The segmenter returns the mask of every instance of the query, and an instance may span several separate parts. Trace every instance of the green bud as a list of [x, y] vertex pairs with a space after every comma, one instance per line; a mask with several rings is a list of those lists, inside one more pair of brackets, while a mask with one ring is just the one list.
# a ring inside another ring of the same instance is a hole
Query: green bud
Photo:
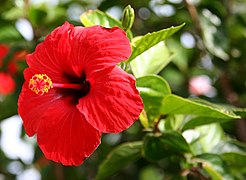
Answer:
[[135, 17], [134, 10], [129, 4], [128, 7], [127, 5], [123, 11], [122, 20], [122, 25], [124, 30], [126, 31], [130, 29], [131, 29], [132, 26], [134, 22]]

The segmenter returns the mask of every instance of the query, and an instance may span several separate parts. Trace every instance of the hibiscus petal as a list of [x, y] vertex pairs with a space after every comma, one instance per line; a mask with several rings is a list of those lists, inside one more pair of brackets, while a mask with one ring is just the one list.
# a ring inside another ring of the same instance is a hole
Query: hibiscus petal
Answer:
[[117, 27], [111, 28], [106, 28], [99, 26], [93, 26], [85, 28], [81, 27], [75, 27], [71, 35], [72, 36], [71, 41], [71, 54], [69, 58], [75, 72], [79, 75], [85, 72], [86, 77], [92, 77], [94, 73], [107, 68], [114, 66], [118, 63], [124, 60], [128, 59], [131, 53], [130, 43], [124, 31]]
[[37, 134], [37, 140], [40, 147], [47, 158], [56, 162], [60, 162], [64, 165], [79, 165], [97, 148], [100, 143], [100, 139], [101, 133], [94, 128], [88, 123], [80, 112], [76, 108], [76, 107], [66, 102], [66, 100], [60, 100], [62, 101], [57, 101], [54, 105], [49, 107], [43, 118], [47, 122], [42, 125]]
[[29, 84], [29, 80], [32, 76], [32, 71], [28, 68], [24, 70], [24, 74], [26, 81], [23, 85], [18, 101], [18, 112], [22, 118], [23, 122], [27, 135], [32, 136], [37, 132], [40, 126], [41, 121], [44, 114], [47, 110], [47, 109], [55, 100], [59, 98], [58, 95], [56, 95], [54, 90], [52, 89], [47, 93], [41, 96], [37, 95], [29, 89], [28, 84]]
[[30, 68], [37, 73], [45, 73], [55, 82], [62, 82], [64, 83], [69, 81], [68, 75], [71, 77], [82, 77], [84, 74], [88, 77], [93, 78], [93, 74], [97, 74], [95, 72], [109, 68], [124, 60], [128, 59], [131, 53], [130, 43], [124, 31], [117, 27], [111, 28], [106, 28], [99, 26], [94, 26], [85, 28], [83, 27], [75, 27], [67, 22], [55, 29], [51, 34], [46, 37], [44, 41], [37, 46], [34, 53], [27, 55], [27, 62]]
[[[86, 121], [84, 117], [71, 102], [72, 96], [66, 96], [64, 97], [53, 89], [41, 96], [37, 95], [28, 88], [28, 83], [25, 81], [18, 102], [18, 112], [22, 119], [27, 135], [32, 136], [37, 133], [38, 144], [47, 158], [56, 162], [60, 162], [65, 165], [80, 165], [86, 157], [88, 157], [97, 147], [100, 143], [100, 139], [101, 133], [94, 128]], [[32, 72], [29, 68], [24, 71], [25, 79], [30, 79]]]
[[34, 53], [27, 55], [27, 62], [29, 66], [33, 71], [36, 74], [43, 74], [43, 73], [47, 74], [50, 78], [56, 82], [64, 82], [68, 81], [66, 77], [64, 77], [65, 73], [69, 74], [73, 73], [72, 69], [67, 65], [68, 61], [67, 59], [71, 49], [69, 42], [70, 36], [69, 32], [74, 28], [72, 25], [66, 22], [61, 26], [57, 28], [50, 34], [45, 38], [44, 42], [40, 43], [36, 48]]
[[102, 73], [95, 78], [93, 82], [90, 82], [91, 86], [90, 93], [86, 96], [81, 98], [77, 107], [91, 125], [98, 130], [105, 133], [116, 133], [120, 132], [124, 130], [134, 123], [135, 120], [137, 120], [143, 108], [143, 103], [138, 91], [135, 86], [135, 81], [134, 77], [126, 73], [117, 66], [110, 71]]

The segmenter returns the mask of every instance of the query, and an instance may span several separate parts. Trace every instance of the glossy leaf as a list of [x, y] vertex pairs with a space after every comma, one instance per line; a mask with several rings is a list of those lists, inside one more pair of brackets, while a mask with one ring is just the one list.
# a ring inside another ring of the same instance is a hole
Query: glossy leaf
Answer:
[[165, 123], [164, 125], [166, 130], [179, 130], [182, 125], [184, 121], [185, 116], [183, 115], [170, 115], [165, 119]]
[[195, 101], [195, 100], [183, 98], [175, 95], [169, 95], [164, 98], [162, 105], [161, 112], [165, 114], [184, 114], [197, 115], [203, 117], [207, 117], [222, 118], [227, 119], [238, 118], [240, 117], [236, 115], [232, 112], [227, 110], [223, 107], [222, 106], [214, 105], [211, 103], [205, 104], [204, 102], [206, 101], [199, 102]]
[[212, 179], [215, 180], [231, 179], [232, 178], [230, 174], [228, 172], [228, 167], [225, 163], [221, 158], [221, 157], [216, 154], [202, 154], [196, 157], [201, 160], [202, 164], [202, 166]]
[[80, 16], [80, 19], [84, 26], [88, 27], [96, 25], [100, 25], [106, 27], [110, 27], [117, 26], [121, 27], [121, 22], [112, 17], [106, 13], [103, 12], [99, 10], [90, 10], [84, 13]]
[[171, 90], [167, 82], [161, 77], [157, 75], [148, 75], [143, 77], [137, 78], [137, 80], [136, 85], [139, 91], [143, 93], [147, 94], [151, 96], [162, 96], [167, 95], [171, 93]]
[[212, 165], [208, 163], [204, 163], [203, 166], [203, 167], [213, 180], [222, 180], [223, 179], [222, 175], [217, 172], [212, 166]]
[[246, 109], [244, 108], [232, 108], [232, 110], [235, 114], [240, 116], [244, 118], [246, 117]]
[[222, 158], [231, 168], [235, 173], [245, 173], [246, 171], [246, 145], [242, 143], [238, 142], [234, 140], [228, 140], [226, 141], [220, 141], [220, 143], [214, 148], [213, 149], [213, 153], [215, 153], [219, 154]]
[[44, 22], [47, 17], [48, 13], [49, 12], [46, 12], [45, 8], [36, 8], [32, 7], [30, 8], [29, 9], [28, 13], [29, 17], [28, 15], [30, 21], [32, 24], [32, 25], [37, 27], [39, 24]]
[[188, 62], [191, 57], [190, 58], [190, 53], [191, 53], [189, 49], [184, 48], [180, 42], [172, 38], [168, 40], [168, 44], [167, 44], [170, 51], [174, 53], [173, 55], [172, 62], [174, 64], [178, 67], [181, 71], [182, 72], [186, 71], [188, 67]]
[[161, 172], [160, 174], [160, 170], [159, 168], [152, 165], [148, 165], [150, 166], [145, 166], [142, 170], [141, 168], [141, 172], [139, 174], [139, 180], [163, 180], [164, 178], [164, 176]]
[[199, 139], [196, 143], [200, 145], [201, 147], [201, 152], [197, 151], [194, 150], [195, 154], [205, 153], [209, 153], [214, 151], [213, 150], [219, 143], [225, 139], [225, 137], [224, 132], [222, 128], [219, 124], [208, 124], [210, 125], [206, 125], [198, 127], [195, 129], [199, 132], [200, 136]]
[[[97, 9], [95, 10], [90, 10], [84, 13], [80, 16], [80, 19], [82, 23], [85, 27], [88, 27], [96, 25], [100, 25], [108, 28], [112, 27], [117, 26], [123, 29], [122, 25], [120, 21], [114, 18], [108, 14], [101, 11]], [[126, 32], [129, 39], [131, 40], [132, 38], [132, 32], [129, 30], [126, 31]]]
[[221, 104], [221, 106], [222, 106], [229, 111], [231, 111], [235, 114], [241, 117], [241, 118], [245, 118], [246, 116], [246, 108], [235, 107], [235, 106], [227, 104]]
[[150, 135], [146, 135], [144, 139], [143, 149], [143, 153], [144, 157], [150, 161], [157, 161], [162, 159], [163, 158], [170, 156], [171, 152], [168, 151], [168, 147], [161, 143], [160, 138], [160, 137], [149, 134]]
[[[0, 26], [2, 26], [1, 28], [0, 35], [0, 42], [3, 43], [17, 42], [18, 41], [23, 40], [23, 37], [21, 35], [14, 26], [10, 25], [4, 26], [1, 25], [0, 23]], [[9, 33], [6, 33], [7, 32]]]
[[157, 75], [148, 75], [146, 76], [145, 76], [138, 78], [136, 84], [137, 88], [140, 92], [140, 94], [143, 100], [144, 104], [145, 110], [148, 116], [148, 119], [151, 120], [150, 125], [154, 120], [154, 118], [160, 116], [160, 109], [164, 96], [170, 94], [171, 92], [170, 88], [168, 84], [164, 79]]
[[8, 10], [10, 11], [6, 11], [3, 13], [3, 17], [8, 20], [15, 20], [19, 18], [20, 17], [24, 16], [24, 12], [25, 13], [22, 9], [15, 7], [12, 8]]
[[151, 74], [158, 74], [171, 60], [173, 56], [173, 55], [168, 49], [165, 45], [166, 44], [162, 41], [157, 44], [141, 54], [142, 55], [137, 56], [134, 60], [132, 60], [130, 64], [133, 73], [137, 78], [143, 76]]
[[132, 143], [128, 143], [122, 144], [111, 151], [107, 158], [106, 158], [100, 166], [98, 172], [96, 176], [96, 179], [105, 179], [116, 173], [118, 171], [124, 167], [128, 164], [141, 157], [141, 154], [142, 142], [130, 142]]
[[180, 25], [175, 27], [173, 26], [169, 28], [165, 29], [155, 32], [149, 33], [143, 36], [136, 41], [134, 43], [133, 50], [132, 48], [132, 53], [129, 59], [129, 61], [131, 61], [144, 52], [157, 44], [162, 41], [164, 41], [164, 40], [172, 35], [184, 26], [185, 25], [184, 23]]
[[223, 153], [221, 156], [224, 161], [231, 167], [232, 171], [234, 171], [235, 174], [240, 173], [246, 173], [246, 153], [229, 152], [227, 153]]
[[197, 117], [195, 118], [194, 118], [190, 120], [186, 123], [184, 125], [182, 129], [184, 130], [191, 129], [195, 128], [195, 127], [204, 125], [214, 123], [221, 123], [226, 122], [231, 119], [224, 119], [209, 117]]
[[177, 132], [173, 131], [168, 131], [161, 135], [157, 135], [159, 134], [154, 135], [152, 134], [146, 135], [144, 139], [144, 143], [143, 147], [144, 147], [143, 151], [144, 155], [148, 160], [153, 161], [157, 161], [163, 158], [169, 157], [169, 156], [177, 154], [187, 153], [191, 153], [190, 147], [182, 135]]
[[246, 153], [246, 145], [235, 140], [228, 140], [226, 141], [222, 141], [216, 146], [217, 147], [213, 149], [213, 153], [218, 153], [220, 154], [232, 152], [242, 153]]
[[11, 94], [13, 95], [9, 95], [5, 97], [4, 97], [3, 101], [0, 101], [0, 120], [2, 120], [11, 116], [17, 114], [17, 95], [15, 94]]

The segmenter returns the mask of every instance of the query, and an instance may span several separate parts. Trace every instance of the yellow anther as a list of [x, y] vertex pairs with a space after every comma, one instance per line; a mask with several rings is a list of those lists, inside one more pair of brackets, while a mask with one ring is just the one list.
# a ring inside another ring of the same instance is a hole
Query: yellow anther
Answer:
[[49, 90], [49, 89], [53, 88], [51, 79], [45, 74], [35, 74], [29, 81], [29, 88], [34, 92], [39, 95], [43, 95], [43, 94], [48, 92]]

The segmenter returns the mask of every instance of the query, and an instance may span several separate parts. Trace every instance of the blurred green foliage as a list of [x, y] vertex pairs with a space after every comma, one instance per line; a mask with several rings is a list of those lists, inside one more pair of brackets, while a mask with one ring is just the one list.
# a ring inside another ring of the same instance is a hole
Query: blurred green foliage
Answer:
[[[50, 32], [65, 21], [69, 21], [75, 25], [91, 26], [97, 24], [109, 27], [116, 25], [122, 27], [120, 19], [124, 8], [130, 4], [135, 11], [135, 20], [131, 30], [127, 29], [127, 35], [131, 42], [133, 52], [129, 60], [118, 65], [128, 72], [134, 74], [137, 79], [136, 85], [146, 106], [139, 119], [132, 127], [120, 134], [107, 134], [103, 136], [102, 143], [96, 151], [84, 164], [78, 167], [65, 167], [46, 160], [39, 148], [35, 145], [35, 155], [32, 164], [27, 164], [18, 159], [9, 158], [0, 148], [0, 176], [6, 179], [15, 179], [20, 174], [11, 172], [8, 167], [13, 161], [22, 163], [23, 170], [35, 167], [41, 174], [42, 179], [138, 179], [142, 180], [153, 179], [236, 179], [242, 180], [246, 178], [246, 123], [245, 119], [246, 95], [246, 78], [244, 74], [246, 70], [246, 0], [215, 1], [203, 0], [145, 0], [125, 1], [113, 0], [95, 1], [73, 0], [42, 1], [28, 0], [2, 0], [0, 10], [0, 43], [8, 45], [11, 49], [4, 61], [8, 65], [14, 52], [24, 50], [31, 53], [39, 42]], [[0, 122], [17, 113], [17, 100], [23, 81], [22, 72], [26, 66], [25, 62], [17, 62], [18, 71], [13, 77], [17, 84], [15, 92], [6, 96], [0, 95]], [[17, 25], [23, 19], [30, 23], [32, 36], [29, 40]], [[197, 87], [192, 84], [192, 78], [206, 75], [207, 81], [200, 81], [201, 85]], [[207, 88], [203, 84], [208, 84], [208, 92], [199, 92]], [[7, 70], [1, 67], [1, 71]], [[26, 138], [22, 132], [22, 138]]]

